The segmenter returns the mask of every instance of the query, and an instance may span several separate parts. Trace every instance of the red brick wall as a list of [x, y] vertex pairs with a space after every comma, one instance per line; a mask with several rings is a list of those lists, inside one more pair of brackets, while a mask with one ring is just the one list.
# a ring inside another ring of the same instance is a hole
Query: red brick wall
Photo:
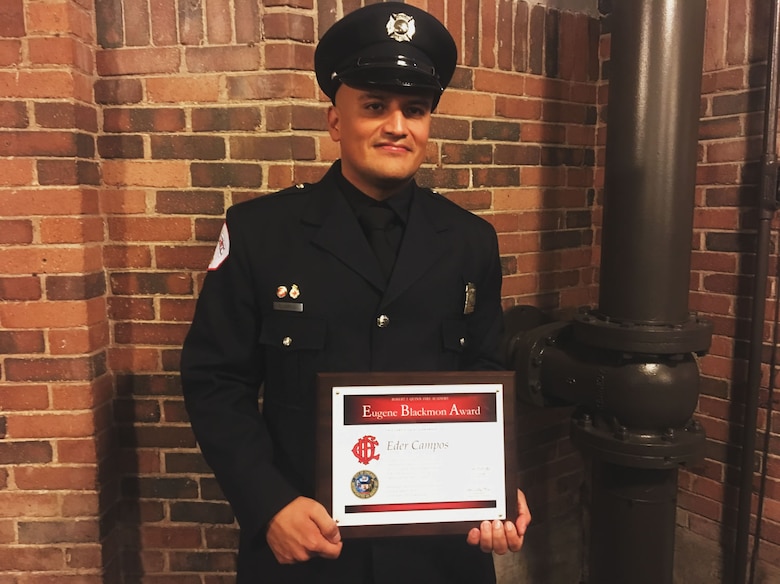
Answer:
[[105, 556], [106, 572], [111, 572], [118, 547], [115, 512], [119, 486], [112, 465], [111, 401], [113, 393], [108, 361], [110, 326], [107, 311], [107, 282], [103, 255], [104, 225], [99, 202], [100, 170], [94, 147], [99, 127], [99, 113], [91, 93], [96, 77], [93, 3], [86, 0], [45, 1], [5, 0], [0, 7], [0, 262], [0, 536], [0, 570], [2, 582], [40, 582], [39, 574], [78, 575], [77, 582], [101, 582]]
[[[237, 534], [230, 511], [199, 454], [182, 405], [177, 371], [180, 345], [227, 205], [302, 181], [316, 180], [339, 154], [324, 128], [326, 103], [319, 95], [311, 68], [315, 40], [338, 17], [361, 4], [356, 0], [1, 0], [0, 19], [0, 584], [121, 582], [216, 583], [230, 581]], [[510, 0], [415, 1], [441, 18], [455, 35], [461, 57], [458, 70], [439, 107], [427, 159], [418, 179], [489, 219], [500, 233], [505, 305], [532, 304], [557, 313], [595, 301], [606, 93], [602, 71], [610, 46], [596, 19]], [[749, 246], [760, 129], [767, 18], [766, 0], [709, 0], [691, 307], [716, 321], [712, 353], [701, 361], [705, 378], [700, 417], [710, 437], [706, 464], [681, 476], [679, 525], [716, 547], [727, 540], [735, 503], [734, 480], [748, 313], [747, 284], [752, 266]], [[531, 498], [537, 526], [577, 507], [582, 464], [568, 441], [568, 411], [548, 410], [524, 415], [520, 445], [521, 479]], [[767, 560], [780, 562], [780, 467], [774, 440], [762, 552]], [[555, 551], [540, 546], [541, 562]]]
[[[708, 435], [707, 461], [693, 472], [682, 474], [678, 522], [686, 531], [723, 544], [729, 557], [736, 512], [740, 439], [744, 412], [752, 282], [755, 260], [759, 170], [762, 134], [771, 3], [758, 0], [708, 0], [707, 21], [701, 107], [700, 136], [691, 283], [691, 307], [713, 321], [715, 328], [710, 354], [701, 360], [703, 383], [698, 416]], [[775, 567], [780, 566], [780, 445], [776, 437], [780, 419], [776, 410], [773, 417], [774, 434], [771, 441], [760, 559]], [[758, 443], [761, 448], [766, 421], [767, 389], [777, 289], [777, 232], [773, 228], [770, 267], [771, 278], [767, 288], [767, 320], [764, 333], [764, 358]], [[771, 582], [780, 577], [777, 571], [762, 581], [760, 568], [758, 581]], [[763, 464], [757, 453], [755, 487]], [[778, 398], [775, 392], [773, 409], [777, 410]]]

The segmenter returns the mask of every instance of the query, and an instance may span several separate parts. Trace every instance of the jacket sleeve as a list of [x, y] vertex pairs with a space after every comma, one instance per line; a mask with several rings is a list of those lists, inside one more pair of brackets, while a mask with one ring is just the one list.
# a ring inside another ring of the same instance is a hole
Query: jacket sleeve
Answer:
[[259, 390], [264, 378], [264, 357], [258, 339], [261, 321], [257, 292], [253, 283], [246, 237], [236, 219], [236, 208], [230, 208], [220, 243], [226, 247], [220, 264], [213, 260], [197, 304], [192, 324], [184, 343], [181, 361], [181, 379], [186, 406], [195, 435], [205, 458], [232, 507], [243, 532], [253, 537], [262, 531], [273, 516], [299, 494], [273, 464], [273, 446], [258, 405]]

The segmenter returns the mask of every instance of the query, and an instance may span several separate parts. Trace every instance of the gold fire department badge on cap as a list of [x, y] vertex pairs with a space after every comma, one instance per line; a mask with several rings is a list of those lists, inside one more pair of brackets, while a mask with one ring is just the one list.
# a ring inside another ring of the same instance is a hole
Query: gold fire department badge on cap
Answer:
[[411, 41], [416, 31], [414, 18], [404, 13], [392, 13], [386, 25], [386, 28], [388, 36], [399, 42], [407, 41]]

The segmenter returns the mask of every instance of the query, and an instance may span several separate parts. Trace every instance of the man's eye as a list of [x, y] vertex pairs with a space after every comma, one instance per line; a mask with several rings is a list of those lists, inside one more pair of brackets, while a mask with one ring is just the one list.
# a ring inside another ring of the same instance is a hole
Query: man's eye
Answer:
[[365, 107], [369, 110], [372, 111], [380, 111], [383, 109], [383, 105], [381, 103], [377, 102], [370, 102], [372, 103], [367, 103]]

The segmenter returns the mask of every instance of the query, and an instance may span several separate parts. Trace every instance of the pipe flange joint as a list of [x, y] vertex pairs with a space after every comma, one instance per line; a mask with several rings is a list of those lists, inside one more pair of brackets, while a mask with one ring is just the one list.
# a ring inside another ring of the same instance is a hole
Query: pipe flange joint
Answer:
[[701, 425], [694, 419], [682, 428], [668, 428], [656, 432], [638, 431], [604, 419], [596, 415], [579, 411], [572, 416], [570, 430], [572, 440], [583, 452], [603, 461], [627, 467], [651, 469], [667, 469], [700, 460], [703, 454], [706, 437]]
[[702, 354], [709, 349], [713, 328], [712, 322], [692, 314], [686, 322], [679, 324], [647, 324], [613, 320], [606, 316], [591, 311], [576, 315], [573, 320], [573, 338], [580, 343], [598, 348], [629, 353], [657, 354], [664, 355], [687, 353], [695, 353]]
[[516, 334], [510, 339], [508, 366], [517, 372], [516, 392], [518, 400], [538, 406], [550, 405], [543, 391], [542, 372], [545, 351], [556, 344], [558, 336], [569, 326], [567, 322], [552, 322], [537, 327], [531, 330], [523, 331]]

